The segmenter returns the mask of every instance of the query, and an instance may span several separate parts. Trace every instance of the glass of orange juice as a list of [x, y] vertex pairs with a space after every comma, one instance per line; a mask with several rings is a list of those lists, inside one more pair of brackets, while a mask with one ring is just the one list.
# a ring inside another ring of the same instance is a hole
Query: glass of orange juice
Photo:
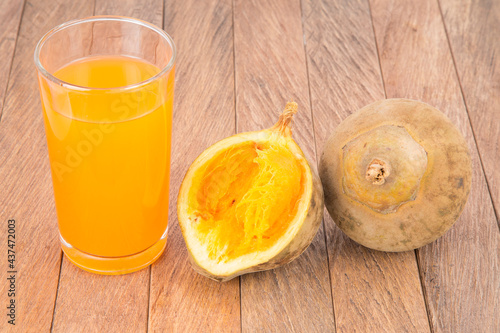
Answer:
[[167, 231], [171, 137], [176, 49], [171, 37], [162, 30], [146, 22], [130, 18], [111, 16], [97, 16], [65, 23], [49, 31], [38, 43], [35, 54], [52, 177], [60, 237], [63, 251], [69, 260], [82, 269], [99, 274], [122, 274], [132, 272], [148, 266], [158, 258], [165, 248]]

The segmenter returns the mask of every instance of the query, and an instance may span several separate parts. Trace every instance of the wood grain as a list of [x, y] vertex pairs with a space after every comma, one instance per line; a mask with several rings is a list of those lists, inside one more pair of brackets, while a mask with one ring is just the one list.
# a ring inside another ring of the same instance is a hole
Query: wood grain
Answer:
[[500, 332], [500, 239], [500, 235], [475, 143], [461, 93], [437, 2], [433, 1], [403, 1], [373, 0], [371, 4], [373, 19], [385, 85], [388, 97], [403, 97], [417, 99], [430, 103], [445, 113], [465, 136], [470, 148], [473, 166], [473, 175], [471, 192], [465, 209], [458, 221], [444, 236], [435, 242], [418, 250], [418, 259], [433, 332]]
[[163, 27], [163, 0], [145, 0], [141, 1], [135, 0], [95, 0], [95, 15], [113, 15], [126, 16], [144, 20], [154, 24], [159, 27]]
[[1, 118], [5, 95], [8, 81], [17, 38], [19, 25], [21, 20], [21, 15], [24, 3], [24, 0], [17, 0], [13, 1], [6, 1], [0, 2], [0, 22], [2, 22], [2, 29], [0, 29], [0, 53], [2, 56], [2, 60], [0, 63], [0, 88], [0, 120]]
[[[424, 0], [419, 2], [382, 0], [367, 0], [297, 0], [289, 1], [233, 0], [219, 1], [95, 0], [95, 13], [138, 17], [164, 27], [176, 40], [178, 51], [169, 215], [170, 225], [166, 254], [150, 268], [126, 276], [99, 276], [85, 273], [61, 257], [41, 109], [32, 52], [41, 36], [52, 27], [67, 20], [93, 15], [94, 1], [14, 1], [0, 1], [0, 220], [16, 219], [17, 318], [15, 328], [0, 320], [0, 331], [43, 332], [54, 331], [67, 332], [116, 331], [151, 332], [253, 331], [428, 332], [430, 327], [433, 332], [500, 332], [500, 215], [500, 177], [497, 165], [500, 157], [499, 66], [500, 4], [494, 0]], [[255, 130], [273, 125], [287, 99], [294, 98], [300, 105], [293, 134], [310, 159], [315, 162], [328, 135], [345, 117], [368, 103], [384, 97], [384, 87], [388, 97], [418, 98], [443, 110], [465, 135], [472, 153], [474, 173], [471, 194], [464, 212], [454, 227], [439, 240], [417, 251], [397, 254], [375, 252], [353, 243], [337, 228], [326, 212], [323, 226], [309, 249], [297, 261], [276, 270], [241, 277], [241, 310], [239, 278], [221, 285], [198, 275], [191, 269], [176, 217], [176, 197], [182, 178], [193, 159], [211, 144], [238, 131]], [[0, 300], [6, 305], [8, 283], [0, 283]], [[6, 237], [0, 236], [0, 249], [6, 249]], [[5, 261], [0, 279], [6, 281]]]
[[[242, 132], [267, 128], [274, 124], [288, 100], [292, 99], [299, 104], [299, 111], [295, 117], [293, 127], [294, 137], [310, 161], [316, 163], [316, 156], [308, 90], [306, 62], [302, 34], [300, 1], [282, 1], [276, 2], [253, 0], [251, 1], [234, 1], [234, 19], [237, 130]], [[278, 269], [241, 276], [242, 328], [243, 332], [266, 331], [294, 331], [325, 332], [334, 330], [334, 321], [323, 227], [321, 227], [311, 246], [295, 261]]]
[[[63, 259], [53, 325], [53, 332], [123, 332], [127, 331], [140, 332], [147, 331], [150, 273], [150, 267], [135, 273], [122, 276], [103, 276], [89, 273], [77, 268], [65, 258]], [[162, 0], [129, 0], [125, 1], [117, 0], [99, 0], [95, 1], [94, 15], [112, 15], [131, 16], [162, 26], [163, 5]]]
[[[9, 80], [0, 128], [0, 178], [2, 182], [2, 190], [0, 194], [1, 220], [15, 218], [17, 226], [16, 235], [17, 268], [18, 274], [16, 300], [17, 306], [16, 323], [15, 330], [46, 332], [50, 330], [56, 296], [61, 256], [56, 220], [44, 129], [35, 70], [33, 63], [33, 52], [36, 44], [43, 34], [55, 25], [76, 17], [77, 13], [92, 13], [92, 5], [85, 1], [68, 1], [64, 4], [50, 1], [26, 2], [20, 27]], [[5, 288], [8, 284], [2, 283], [0, 288], [2, 299], [7, 293]], [[6, 320], [1, 320], [2, 331], [8, 330]], [[1, 279], [5, 281], [5, 269], [1, 270]]]
[[497, 220], [500, 228], [500, 170], [498, 166], [500, 159], [500, 113], [498, 107], [500, 100], [500, 2], [491, 0], [468, 1], [442, 0], [439, 1], [447, 33], [470, 120], [489, 188], [495, 208]]
[[[371, 102], [384, 98], [384, 91], [371, 21], [369, 6], [366, 1], [307, 1], [303, 2], [303, 14], [313, 113], [317, 146], [321, 153], [325, 141], [340, 122], [353, 112]], [[352, 241], [338, 229], [326, 211], [325, 223], [329, 256], [336, 324], [337, 332], [429, 332], [429, 327], [414, 252], [394, 253], [385, 253], [371, 250], [361, 246]]]
[[152, 266], [149, 331], [154, 332], [239, 332], [240, 326], [239, 278], [223, 284], [215, 282], [194, 272], [188, 261], [187, 251], [178, 224], [176, 214], [177, 194], [184, 175], [194, 159], [210, 145], [234, 133], [234, 86], [232, 8], [230, 0], [218, 1], [201, 1], [166, 1], [164, 28], [175, 40], [178, 53], [176, 69], [177, 83], [175, 92], [169, 216], [169, 234], [165, 253], [159, 261]]
[[132, 274], [113, 276], [98, 275], [86, 272], [78, 268], [64, 258], [61, 273], [53, 326], [53, 332], [147, 332], [147, 322], [149, 281], [149, 268]]

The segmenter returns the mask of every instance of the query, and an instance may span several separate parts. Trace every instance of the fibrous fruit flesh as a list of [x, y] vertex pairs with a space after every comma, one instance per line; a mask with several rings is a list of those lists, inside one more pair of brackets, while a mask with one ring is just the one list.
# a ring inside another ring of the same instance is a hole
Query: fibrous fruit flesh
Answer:
[[301, 150], [292, 139], [290, 125], [293, 115], [297, 109], [297, 103], [288, 103], [276, 126], [266, 130], [239, 134], [222, 140], [206, 150], [193, 162], [182, 183], [178, 199], [178, 218], [193, 266], [200, 273], [216, 280], [224, 281], [245, 273], [274, 268], [292, 260], [302, 253], [312, 240], [321, 222], [323, 203], [323, 195], [320, 180], [309, 165]]
[[470, 190], [472, 169], [469, 151], [465, 140], [459, 131], [443, 113], [427, 104], [407, 99], [390, 99], [373, 103], [356, 112], [338, 126], [327, 141], [320, 162], [319, 171], [325, 193], [325, 205], [336, 224], [353, 240], [369, 248], [385, 251], [404, 251], [420, 247], [433, 241], [445, 233], [454, 223], [464, 208]]

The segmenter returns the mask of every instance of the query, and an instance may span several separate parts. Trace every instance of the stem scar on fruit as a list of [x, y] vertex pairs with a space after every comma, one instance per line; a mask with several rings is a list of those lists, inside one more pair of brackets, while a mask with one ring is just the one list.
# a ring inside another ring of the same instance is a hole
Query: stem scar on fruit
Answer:
[[377, 158], [374, 158], [367, 167], [366, 172], [366, 179], [370, 182], [375, 185], [381, 185], [385, 183], [385, 179], [390, 175], [390, 169], [391, 171], [390, 165], [386, 162]]

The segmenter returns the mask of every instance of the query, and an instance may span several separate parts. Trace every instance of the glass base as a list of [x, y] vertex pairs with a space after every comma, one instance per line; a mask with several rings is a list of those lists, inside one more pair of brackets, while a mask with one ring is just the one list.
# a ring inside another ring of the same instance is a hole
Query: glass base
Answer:
[[89, 272], [106, 275], [117, 275], [131, 273], [142, 269], [154, 263], [161, 255], [165, 249], [167, 238], [167, 229], [160, 240], [150, 247], [143, 251], [130, 256], [118, 257], [102, 257], [89, 254], [81, 251], [72, 246], [63, 239], [61, 235], [60, 236], [62, 249], [65, 255], [73, 264], [82, 269]]

